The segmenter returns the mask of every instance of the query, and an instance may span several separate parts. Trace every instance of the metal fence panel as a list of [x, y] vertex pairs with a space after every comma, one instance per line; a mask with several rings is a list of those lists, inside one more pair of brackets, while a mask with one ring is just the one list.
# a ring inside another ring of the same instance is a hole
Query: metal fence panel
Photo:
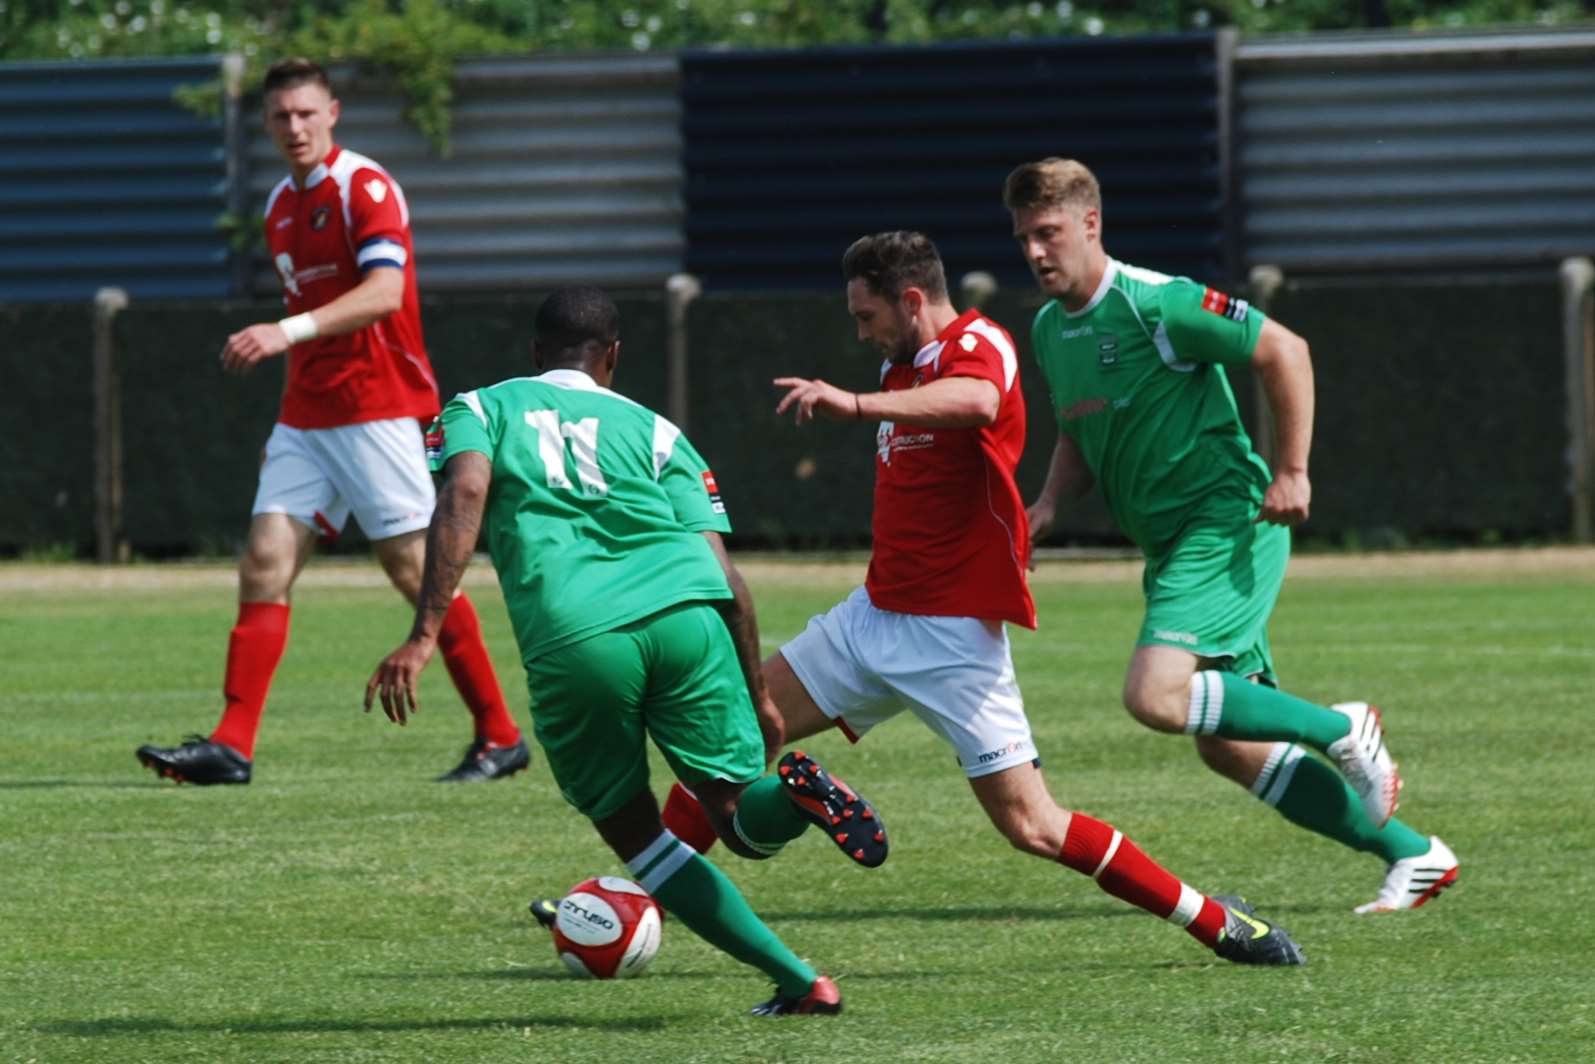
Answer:
[[1477, 34], [1462, 36], [1361, 35], [1249, 41], [1236, 48], [1237, 164], [1246, 262], [1277, 264], [1289, 273], [1489, 268], [1544, 264], [1595, 249], [1595, 31]]
[[0, 244], [0, 302], [85, 300], [103, 285], [121, 286], [135, 298], [216, 298], [230, 294], [229, 244], [215, 222], [227, 206], [227, 163], [224, 121], [200, 117], [173, 101], [177, 86], [215, 80], [222, 74], [219, 59], [194, 59], [0, 64]]
[[1149, 267], [1208, 278], [1225, 274], [1220, 87], [1213, 34], [1124, 39], [1071, 39], [916, 47], [868, 47], [758, 52], [688, 51], [681, 56], [687, 216], [687, 269], [715, 288], [807, 288], [837, 284], [840, 254], [860, 234], [895, 228], [923, 229], [935, 239], [953, 276], [979, 268], [1016, 283], [1029, 283], [1001, 202], [1002, 181], [1015, 164], [1052, 155], [1074, 156], [1092, 166], [1103, 183], [1107, 241], [1116, 255]]
[[[388, 84], [333, 78], [342, 106], [338, 142], [380, 162], [403, 187], [411, 208], [419, 281], [424, 291], [545, 288], [557, 283], [588, 282], [624, 287], [653, 286], [681, 268], [681, 178], [677, 66], [674, 56], [576, 56], [466, 60], [457, 67], [450, 157], [442, 159], [404, 117], [402, 96]], [[287, 170], [255, 114], [248, 116], [256, 132], [249, 146], [250, 200], [254, 213]], [[254, 283], [258, 295], [278, 292], [276, 275], [261, 255]]]

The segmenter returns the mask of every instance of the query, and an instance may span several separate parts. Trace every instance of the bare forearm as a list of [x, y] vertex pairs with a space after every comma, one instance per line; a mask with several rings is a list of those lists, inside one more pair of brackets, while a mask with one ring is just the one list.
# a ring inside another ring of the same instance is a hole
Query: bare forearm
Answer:
[[988, 426], [994, 422], [1000, 405], [1000, 397], [994, 384], [984, 379], [969, 377], [952, 377], [939, 380], [923, 387], [884, 392], [860, 393], [856, 395], [858, 417], [862, 420], [885, 420], [931, 428], [941, 427], [956, 428]]
[[315, 322], [318, 336], [336, 336], [353, 332], [386, 318], [402, 305], [404, 278], [401, 271], [386, 267], [371, 270], [357, 286], [328, 303], [309, 311]]
[[419, 641], [435, 641], [475, 548], [479, 532], [482, 512], [481, 500], [466, 490], [451, 490], [448, 484], [439, 496], [428, 532], [422, 579], [416, 606], [416, 615], [410, 638]]
[[728, 566], [727, 576], [733, 595], [730, 600], [721, 600], [717, 605], [730, 633], [751, 698], [757, 704], [765, 697], [765, 683], [761, 667], [761, 653], [756, 614], [751, 595], [739, 572], [732, 566]]
[[1275, 464], [1280, 472], [1306, 472], [1312, 437], [1315, 403], [1314, 384], [1310, 361], [1303, 346], [1298, 357], [1283, 359], [1273, 364], [1262, 374], [1265, 393], [1275, 425]]
[[1090, 489], [1093, 483], [1093, 476], [1080, 458], [1076, 447], [1069, 438], [1060, 432], [1052, 453], [1041, 495], [1042, 500], [1052, 504], [1074, 501], [1084, 496]]

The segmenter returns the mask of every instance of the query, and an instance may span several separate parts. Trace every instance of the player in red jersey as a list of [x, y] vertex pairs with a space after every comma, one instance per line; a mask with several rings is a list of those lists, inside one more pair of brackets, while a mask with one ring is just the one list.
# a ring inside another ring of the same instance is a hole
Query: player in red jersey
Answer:
[[[272, 676], [287, 642], [290, 591], [319, 534], [335, 539], [352, 511], [396, 589], [413, 603], [419, 590], [427, 528], [435, 501], [419, 423], [440, 411], [437, 387], [423, 344], [408, 209], [400, 187], [377, 163], [333, 143], [339, 108], [324, 70], [307, 59], [288, 59], [271, 66], [262, 85], [266, 125], [291, 172], [269, 195], [265, 233], [289, 314], [280, 320], [252, 325], [230, 336], [220, 356], [223, 370], [240, 375], [271, 356], [289, 358], [280, 415], [266, 446], [246, 549], [239, 565], [239, 614], [228, 645], [222, 720], [208, 737], [196, 736], [176, 747], [142, 746], [137, 759], [164, 777], [197, 784], [249, 783], [258, 726]], [[439, 639], [448, 670], [474, 718], [476, 734], [461, 763], [441, 780], [465, 782], [507, 777], [529, 765], [529, 751], [505, 704], [470, 600], [456, 596]]]
[[[1306, 963], [1301, 950], [1282, 928], [1260, 919], [1240, 898], [1205, 896], [1170, 874], [1108, 823], [1059, 807], [1045, 784], [1012, 663], [1005, 621], [1035, 628], [1035, 611], [1026, 580], [1030, 533], [1013, 474], [1024, 444], [1025, 418], [1014, 342], [1000, 326], [972, 310], [959, 314], [949, 301], [944, 269], [933, 243], [921, 233], [885, 232], [857, 240], [843, 256], [848, 305], [862, 339], [883, 353], [879, 391], [853, 393], [821, 380], [785, 376], [774, 383], [788, 390], [776, 412], [794, 412], [799, 425], [819, 418], [878, 421], [872, 555], [865, 584], [768, 658], [761, 670], [778, 719], [766, 721], [766, 739], [800, 740], [836, 725], [855, 743], [875, 725], [907, 709], [952, 746], [977, 799], [996, 828], [1016, 848], [1089, 875], [1107, 892], [1183, 927], [1217, 955], [1239, 963], [1289, 965]], [[680, 839], [704, 840], [693, 801], [678, 787], [668, 801], [664, 821]], [[547, 902], [535, 902], [533, 914], [546, 921]]]

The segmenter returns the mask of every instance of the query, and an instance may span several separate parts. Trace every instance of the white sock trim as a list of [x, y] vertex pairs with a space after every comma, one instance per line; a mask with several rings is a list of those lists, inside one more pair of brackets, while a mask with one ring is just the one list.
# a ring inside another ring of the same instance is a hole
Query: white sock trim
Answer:
[[1249, 789], [1250, 793], [1255, 797], [1261, 799], [1281, 761], [1291, 744], [1287, 742], [1276, 742], [1271, 748], [1264, 765]]
[[1123, 841], [1123, 835], [1119, 830], [1115, 829], [1105, 854], [1098, 866], [1091, 874], [1094, 881], [1099, 877], [1112, 860]]
[[1288, 789], [1298, 766], [1304, 755], [1303, 750], [1295, 744], [1289, 744], [1288, 750], [1285, 754], [1271, 785], [1262, 797], [1263, 802], [1275, 807]]
[[1188, 927], [1200, 914], [1206, 900], [1204, 895], [1182, 882], [1180, 896], [1175, 908], [1166, 919], [1182, 927]]
[[740, 808], [733, 817], [732, 824], [735, 833], [740, 840], [751, 849], [766, 856], [774, 856], [783, 849], [784, 844], [777, 844], [773, 846], [753, 840], [745, 833], [740, 822]]
[[[682, 843], [667, 831], [672, 848], [665, 849], [660, 857], [649, 867], [636, 859], [632, 862], [628, 862], [627, 866], [643, 888], [652, 894], [684, 865], [697, 855], [691, 848]], [[648, 848], [652, 850], [659, 840]], [[646, 874], [642, 871], [647, 868]]]
[[1214, 735], [1221, 717], [1224, 694], [1221, 674], [1214, 669], [1193, 673], [1190, 683], [1187, 720], [1185, 728], [1185, 734]]
[[661, 834], [641, 852], [625, 863], [633, 875], [638, 875], [650, 865], [673, 844], [679, 843], [679, 839], [668, 829], [664, 829]]

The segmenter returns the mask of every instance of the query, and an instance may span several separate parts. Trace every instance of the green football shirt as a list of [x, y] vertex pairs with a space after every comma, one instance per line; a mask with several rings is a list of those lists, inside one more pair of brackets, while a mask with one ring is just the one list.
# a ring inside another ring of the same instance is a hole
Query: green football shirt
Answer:
[[731, 531], [712, 473], [672, 422], [600, 385], [578, 370], [560, 369], [457, 395], [445, 408], [428, 436], [428, 453], [435, 472], [462, 451], [481, 452], [492, 461], [492, 478], [485, 514], [488, 542], [524, 662], [598, 632], [607, 631], [685, 601], [729, 599], [732, 595], [722, 570], [701, 530]]
[[1033, 349], [1050, 391], [1058, 427], [1079, 446], [1120, 528], [1150, 557], [1170, 547], [1192, 516], [1214, 497], [1239, 495], [1260, 503], [1271, 477], [1240, 422], [1223, 364], [1243, 364], [1250, 360], [1265, 317], [1249, 304], [1197, 283], [1110, 261], [1101, 285], [1085, 308], [1071, 314], [1056, 299], [1043, 305], [1032, 326]]

